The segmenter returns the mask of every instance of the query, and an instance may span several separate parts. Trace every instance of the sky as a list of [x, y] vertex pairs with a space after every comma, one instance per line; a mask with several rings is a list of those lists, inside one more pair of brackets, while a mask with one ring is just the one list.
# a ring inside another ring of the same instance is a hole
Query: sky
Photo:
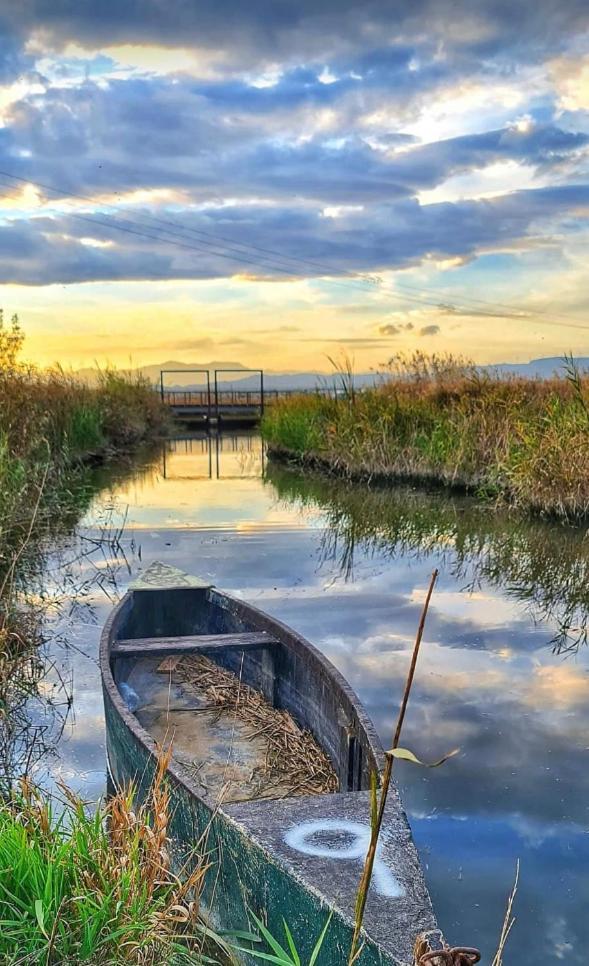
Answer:
[[7, 313], [18, 312], [27, 335], [26, 355], [40, 364], [85, 365], [108, 362], [125, 366], [165, 361], [202, 362], [214, 359], [277, 370], [330, 369], [328, 358], [348, 353], [357, 371], [377, 367], [399, 352], [453, 352], [481, 362], [521, 361], [568, 352], [589, 356], [589, 292], [585, 283], [589, 238], [589, 12], [585, 0], [225, 0], [0, 0], [0, 304]]

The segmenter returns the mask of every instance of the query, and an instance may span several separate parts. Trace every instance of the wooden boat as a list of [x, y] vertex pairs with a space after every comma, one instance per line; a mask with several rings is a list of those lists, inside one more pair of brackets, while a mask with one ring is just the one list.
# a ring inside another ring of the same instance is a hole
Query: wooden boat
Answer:
[[[106, 719], [108, 766], [115, 787], [134, 779], [140, 795], [145, 794], [153, 774], [157, 751], [153, 723], [164, 717], [171, 736], [177, 726], [194, 751], [192, 767], [185, 753], [173, 756], [168, 771], [173, 803], [171, 833], [182, 858], [207, 828], [207, 849], [212, 865], [202, 901], [215, 928], [247, 929], [250, 911], [264, 918], [275, 935], [282, 938], [284, 916], [307, 958], [330, 910], [333, 914], [319, 961], [327, 966], [346, 963], [351, 942], [355, 898], [370, 833], [370, 772], [381, 767], [383, 751], [373, 727], [355, 693], [331, 663], [317, 649], [291, 629], [252, 606], [174, 568], [154, 562], [129, 589], [108, 620], [103, 631], [100, 656]], [[263, 695], [268, 706], [288, 712], [300, 728], [309, 731], [337, 774], [338, 791], [325, 794], [283, 794], [276, 798], [261, 797], [238, 801], [216, 800], [199, 775], [199, 758], [207, 758], [207, 748], [199, 747], [199, 732], [207, 707], [190, 707], [190, 700], [157, 669], [173, 668], [181, 655], [204, 656], [224, 673], [233, 672], [245, 686]], [[389, 796], [365, 917], [364, 948], [358, 961], [361, 966], [412, 963], [415, 936], [437, 926], [405, 813], [394, 788]], [[167, 687], [168, 702], [161, 704], [162, 679]], [[188, 731], [179, 721], [190, 721]]]

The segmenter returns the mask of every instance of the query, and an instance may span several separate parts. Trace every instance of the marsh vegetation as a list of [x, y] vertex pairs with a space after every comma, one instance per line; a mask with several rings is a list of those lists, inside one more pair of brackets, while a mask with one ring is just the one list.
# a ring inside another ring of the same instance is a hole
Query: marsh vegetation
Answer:
[[48, 668], [42, 653], [45, 607], [40, 579], [46, 557], [58, 539], [71, 532], [96, 491], [88, 467], [95, 461], [130, 452], [143, 440], [161, 433], [166, 421], [158, 398], [146, 380], [127, 378], [115, 372], [100, 373], [96, 387], [90, 387], [59, 369], [41, 370], [19, 361], [24, 337], [16, 316], [6, 323], [0, 310], [0, 787], [4, 792], [15, 777], [27, 772], [42, 749], [46, 725], [39, 726], [33, 736], [26, 705], [39, 694], [39, 686]]
[[200, 897], [207, 867], [205, 843], [196, 843], [190, 866], [179, 876], [172, 871], [168, 827], [170, 816], [169, 794], [164, 777], [169, 755], [162, 752], [148, 797], [140, 803], [131, 789], [122, 790], [94, 811], [62, 785], [64, 801], [57, 809], [25, 780], [0, 807], [0, 865], [3, 871], [0, 889], [0, 961], [5, 964], [35, 964], [86, 963], [98, 966], [135, 963], [143, 965], [229, 962], [229, 946], [205, 924], [200, 912]]
[[348, 478], [424, 481], [475, 492], [480, 496], [513, 508], [531, 510], [569, 521], [589, 514], [589, 376], [580, 374], [571, 358], [566, 361], [566, 377], [543, 380], [498, 377], [460, 358], [429, 356], [420, 353], [391, 360], [376, 388], [355, 391], [351, 370], [341, 373], [339, 391], [330, 395], [305, 395], [279, 400], [267, 410], [262, 429], [273, 453], [316, 464]]

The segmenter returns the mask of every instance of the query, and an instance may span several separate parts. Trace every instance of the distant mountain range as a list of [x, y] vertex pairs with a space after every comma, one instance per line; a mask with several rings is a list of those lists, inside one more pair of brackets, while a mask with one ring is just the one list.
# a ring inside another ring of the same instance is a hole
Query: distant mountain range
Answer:
[[[528, 363], [502, 363], [495, 366], [488, 366], [483, 368], [493, 370], [497, 370], [503, 374], [512, 374], [526, 376], [533, 378], [549, 378], [556, 374], [563, 375], [565, 362], [562, 357], [547, 357], [532, 360]], [[575, 357], [575, 364], [581, 370], [585, 371], [589, 370], [589, 357]]]
[[[159, 385], [161, 370], [204, 370], [208, 370], [212, 375], [215, 369], [234, 369], [238, 372], [247, 368], [242, 363], [224, 360], [214, 360], [202, 363], [185, 363], [174, 360], [169, 360], [161, 363], [135, 368], [120, 370], [131, 373], [140, 373], [153, 382]], [[76, 375], [80, 378], [90, 383], [97, 382], [97, 367], [88, 367], [77, 370]], [[179, 385], [187, 385], [181, 374], [176, 373], [172, 375], [166, 376], [166, 384], [172, 384], [175, 378]]]
[[[215, 368], [235, 371], [218, 376], [221, 381], [227, 381], [243, 390], [259, 388], [260, 374], [249, 372], [243, 364], [235, 361], [217, 360], [201, 363], [185, 363], [169, 360], [160, 364], [141, 367], [128, 371], [142, 374], [159, 387], [161, 370], [166, 370], [165, 385], [168, 389], [183, 389], [203, 385], [206, 381], [204, 376], [196, 376], [194, 370], [208, 370], [213, 384]], [[304, 390], [327, 384], [332, 385], [338, 381], [338, 376], [315, 371], [301, 372], [281, 372], [266, 370], [264, 374], [264, 387], [269, 390], [292, 389]], [[487, 371], [495, 371], [505, 375], [519, 375], [531, 378], [547, 378], [564, 372], [564, 362], [561, 356], [533, 359], [527, 363], [502, 363], [480, 368]], [[374, 384], [380, 376], [374, 372], [354, 374], [354, 384], [358, 388]], [[94, 367], [77, 370], [76, 376], [94, 384], [97, 379], [97, 371]], [[577, 357], [575, 361], [579, 369], [589, 371], [589, 357]]]
[[[240, 362], [221, 360], [199, 363], [183, 363], [172, 359], [159, 364], [140, 367], [122, 371], [141, 374], [159, 387], [160, 375], [163, 369], [165, 387], [169, 389], [184, 389], [203, 385], [206, 381], [204, 371], [209, 370], [211, 385], [214, 385], [214, 370], [234, 370], [219, 375], [219, 380], [233, 384], [244, 390], [260, 388], [260, 372], [252, 372]], [[266, 389], [309, 389], [326, 383], [332, 385], [337, 375], [315, 372], [279, 372], [271, 370], [264, 370], [264, 385]], [[373, 385], [377, 378], [376, 373], [358, 373], [354, 375], [355, 386]], [[84, 368], [76, 371], [77, 376], [91, 384], [97, 382], [98, 374], [97, 368]], [[195, 370], [203, 373], [199, 375]]]

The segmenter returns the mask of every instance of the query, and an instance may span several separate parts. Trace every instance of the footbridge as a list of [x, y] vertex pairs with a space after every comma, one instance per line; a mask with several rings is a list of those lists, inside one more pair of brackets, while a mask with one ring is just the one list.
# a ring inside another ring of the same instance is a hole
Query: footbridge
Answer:
[[[264, 383], [264, 371], [253, 369], [217, 369], [211, 374], [208, 370], [168, 369], [160, 372], [160, 392], [162, 401], [169, 407], [175, 416], [184, 422], [203, 423], [207, 425], [224, 424], [257, 425], [263, 416], [265, 407], [278, 398], [301, 393], [296, 389], [266, 390]], [[184, 388], [168, 385], [173, 377], [191, 378], [191, 385]], [[306, 392], [333, 393], [333, 389], [318, 388]], [[239, 383], [248, 382], [248, 388], [243, 388]], [[257, 384], [251, 388], [252, 380]]]

